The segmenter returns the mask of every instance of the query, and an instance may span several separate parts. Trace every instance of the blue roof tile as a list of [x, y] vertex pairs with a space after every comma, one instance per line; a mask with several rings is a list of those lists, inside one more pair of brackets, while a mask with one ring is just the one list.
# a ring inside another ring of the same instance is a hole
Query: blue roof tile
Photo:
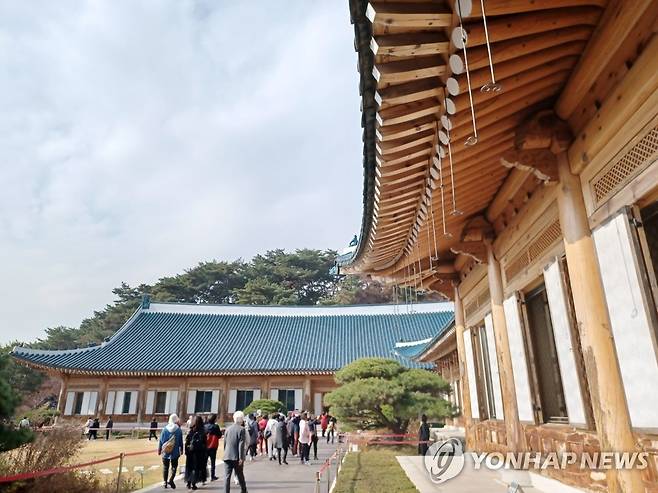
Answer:
[[395, 348], [396, 343], [422, 340], [434, 337], [453, 317], [451, 304], [432, 303], [417, 306], [419, 312], [395, 314], [391, 305], [375, 307], [235, 307], [152, 303], [148, 309], [139, 309], [109, 341], [99, 346], [75, 350], [57, 351], [34, 350], [20, 347], [14, 348], [12, 355], [27, 364], [72, 372], [122, 374], [193, 374], [198, 373], [221, 374], [318, 373], [333, 372], [360, 357], [390, 357], [408, 366], [425, 366], [409, 360]]

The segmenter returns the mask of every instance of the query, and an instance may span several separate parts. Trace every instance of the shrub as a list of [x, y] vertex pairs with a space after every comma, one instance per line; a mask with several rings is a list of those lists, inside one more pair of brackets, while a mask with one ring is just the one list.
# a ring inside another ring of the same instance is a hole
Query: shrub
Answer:
[[253, 401], [242, 411], [247, 415], [253, 413], [255, 414], [259, 409], [262, 414], [266, 414], [270, 415], [274, 413], [281, 412], [285, 413], [286, 411], [284, 404], [279, 401], [275, 400], [265, 399], [261, 399]]
[[[56, 428], [47, 432], [40, 433], [32, 443], [26, 444], [0, 456], [0, 475], [11, 475], [44, 470], [73, 464], [83, 440], [78, 428]], [[86, 470], [78, 470], [70, 472], [26, 480], [3, 485], [1, 491], [5, 493], [79, 493], [95, 492], [107, 493], [116, 491], [116, 482], [107, 482], [98, 478], [94, 472]], [[125, 492], [130, 491], [136, 487], [132, 480], [123, 480], [120, 491]]]

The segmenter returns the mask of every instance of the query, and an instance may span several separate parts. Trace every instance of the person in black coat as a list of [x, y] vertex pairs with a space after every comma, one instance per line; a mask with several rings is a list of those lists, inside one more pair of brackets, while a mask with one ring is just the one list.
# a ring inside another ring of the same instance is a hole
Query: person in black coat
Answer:
[[158, 428], [158, 423], [155, 417], [153, 415], [150, 425], [149, 438], [148, 436], [149, 441], [153, 438], [157, 440], [158, 438], [156, 432]]
[[420, 443], [418, 445], [418, 451], [419, 455], [424, 456], [427, 451], [429, 446], [428, 442], [430, 438], [430, 430], [429, 426], [427, 422], [427, 417], [424, 413], [421, 418], [421, 423], [418, 434], [418, 439]]
[[185, 479], [187, 483], [187, 487], [196, 490], [199, 482], [206, 483], [207, 465], [207, 450], [205, 429], [203, 419], [198, 415], [186, 437], [185, 444], [186, 463], [185, 470]]
[[113, 423], [112, 416], [109, 416], [109, 418], [106, 424], [106, 438], [105, 436], [106, 441], [109, 440], [113, 426]]
[[276, 431], [274, 434], [275, 439], [273, 445], [277, 450], [279, 465], [281, 465], [282, 461], [282, 449], [283, 451], [283, 463], [287, 465], [287, 457], [289, 440], [288, 437], [288, 431], [287, 424], [283, 415], [280, 415], [278, 421], [276, 425]]
[[98, 435], [98, 431], [100, 427], [100, 422], [98, 418], [93, 419], [92, 430], [91, 428], [90, 433], [93, 437], [94, 440], [96, 440]]

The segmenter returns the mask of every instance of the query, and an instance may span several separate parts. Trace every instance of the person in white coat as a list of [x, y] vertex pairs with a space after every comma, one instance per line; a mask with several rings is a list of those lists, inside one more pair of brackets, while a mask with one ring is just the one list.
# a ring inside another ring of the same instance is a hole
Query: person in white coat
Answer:
[[275, 460], [276, 456], [275, 457], [276, 451], [274, 445], [276, 438], [276, 431], [278, 420], [278, 413], [273, 413], [273, 415], [269, 418], [264, 431], [266, 437], [271, 445], [268, 450], [269, 460]]
[[302, 464], [310, 465], [309, 455], [310, 451], [311, 435], [311, 431], [308, 422], [308, 417], [307, 413], [303, 413], [299, 425], [299, 442], [301, 450], [300, 452], [301, 460]]

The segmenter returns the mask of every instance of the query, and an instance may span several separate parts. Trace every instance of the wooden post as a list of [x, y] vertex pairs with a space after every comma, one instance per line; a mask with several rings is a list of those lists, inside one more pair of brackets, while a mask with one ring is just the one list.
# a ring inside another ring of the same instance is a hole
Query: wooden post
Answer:
[[108, 415], [107, 411], [105, 407], [107, 401], [108, 381], [108, 377], [103, 377], [101, 380], [100, 390], [98, 394], [97, 409], [97, 414], [100, 419], [102, 415]]
[[[566, 152], [557, 156], [560, 181], [558, 192], [558, 205], [571, 287], [586, 371], [590, 387], [595, 424], [602, 451], [607, 452], [633, 452], [637, 450], [614, 344], [594, 242], [590, 230], [579, 178], [572, 174]], [[636, 469], [608, 471], [608, 488], [611, 493], [627, 493], [644, 491], [640, 471]]]
[[65, 405], [65, 401], [67, 393], [68, 383], [69, 378], [68, 375], [60, 374], [61, 382], [60, 390], [57, 405], [58, 416], [56, 416], [54, 420], [54, 424], [57, 424], [59, 417], [64, 415]]
[[311, 379], [308, 377], [304, 379], [303, 395], [302, 404], [302, 409], [305, 410], [310, 411], [312, 403], [312, 398]]
[[464, 424], [466, 444], [467, 449], [472, 450], [475, 445], [473, 442], [473, 436], [470, 393], [468, 377], [464, 339], [464, 335], [465, 325], [463, 308], [458, 286], [455, 284], [454, 291], [455, 331], [457, 342], [457, 347], [459, 362], [459, 384], [461, 388], [462, 402], [461, 411]]
[[491, 302], [491, 312], [497, 351], [497, 355], [506, 429], [506, 437], [508, 452], [519, 452], [525, 450], [525, 440], [519, 417], [517, 398], [511, 358], [506, 320], [503, 305], [504, 294], [500, 264], [495, 257], [492, 244], [487, 240], [488, 279]]

